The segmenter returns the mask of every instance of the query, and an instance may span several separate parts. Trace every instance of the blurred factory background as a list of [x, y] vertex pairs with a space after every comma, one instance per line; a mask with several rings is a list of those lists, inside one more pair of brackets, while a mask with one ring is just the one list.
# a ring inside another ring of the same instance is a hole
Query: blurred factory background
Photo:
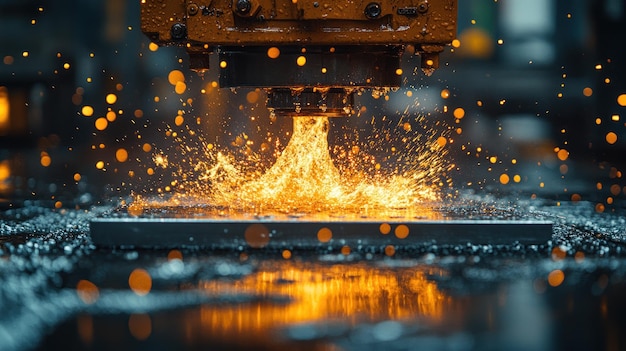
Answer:
[[[458, 40], [443, 55], [441, 68], [430, 77], [413, 71], [419, 60], [407, 55], [404, 64], [405, 85], [386, 100], [363, 95], [356, 102], [366, 107], [360, 117], [334, 123], [362, 124], [372, 117], [413, 113], [444, 120], [451, 129], [450, 156], [459, 169], [452, 175], [458, 188], [518, 190], [558, 200], [588, 200], [597, 202], [599, 211], [614, 205], [626, 196], [626, 184], [621, 180], [626, 142], [623, 115], [626, 105], [625, 54], [620, 45], [626, 30], [624, 1], [617, 0], [495, 0], [460, 0]], [[233, 137], [244, 130], [251, 115], [258, 119], [269, 118], [263, 103], [263, 92], [243, 89], [235, 93], [216, 89], [216, 68], [201, 78], [186, 69], [186, 53], [180, 48], [156, 48], [139, 30], [139, 0], [72, 0], [57, 2], [0, 0], [0, 195], [5, 198], [52, 194], [51, 199], [87, 193], [126, 191], [155, 173], [150, 164], [154, 151], [165, 145], [165, 124], [177, 125], [176, 116], [193, 119], [202, 117], [202, 128], [209, 139], [226, 129]], [[39, 184], [38, 177], [52, 178], [52, 183]], [[90, 204], [94, 198], [84, 197], [76, 201]], [[171, 72], [183, 72], [182, 79]]]

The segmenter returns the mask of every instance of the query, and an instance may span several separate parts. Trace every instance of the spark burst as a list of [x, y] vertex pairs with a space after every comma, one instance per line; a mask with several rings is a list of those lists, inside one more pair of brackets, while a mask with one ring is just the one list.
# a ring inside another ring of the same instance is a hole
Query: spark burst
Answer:
[[[270, 168], [263, 167], [263, 157], [259, 154], [249, 152], [243, 161], [202, 141], [202, 152], [196, 153], [194, 148], [182, 145], [181, 149], [185, 155], [186, 162], [175, 170], [176, 178], [181, 186], [182, 191], [172, 196], [167, 203], [150, 201], [136, 197], [134, 203], [137, 207], [147, 207], [179, 205], [208, 205], [234, 212], [260, 213], [307, 214], [324, 212], [337, 214], [380, 213], [386, 210], [410, 209], [440, 199], [440, 190], [445, 183], [440, 178], [450, 166], [446, 161], [446, 150], [435, 133], [402, 138], [404, 154], [394, 152], [393, 157], [385, 157], [390, 166], [382, 166], [375, 156], [367, 154], [358, 145], [332, 154], [328, 143], [329, 121], [328, 117], [294, 117], [293, 122], [293, 133], [287, 146], [277, 154], [276, 160]], [[372, 139], [360, 144], [381, 144], [388, 140], [384, 136], [387, 132], [373, 133]], [[405, 133], [411, 132], [411, 128], [406, 128], [407, 122], [400, 122], [399, 127]]]

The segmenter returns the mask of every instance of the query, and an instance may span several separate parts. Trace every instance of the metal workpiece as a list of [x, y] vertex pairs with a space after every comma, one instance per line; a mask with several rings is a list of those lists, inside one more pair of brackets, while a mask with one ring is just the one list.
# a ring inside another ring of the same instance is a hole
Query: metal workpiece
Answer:
[[122, 213], [93, 219], [90, 224], [90, 231], [93, 242], [98, 246], [111, 247], [169, 248], [184, 247], [205, 247], [230, 249], [238, 247], [265, 248], [315, 248], [322, 247], [398, 245], [402, 246], [429, 243], [463, 245], [468, 243], [477, 244], [512, 244], [516, 242], [526, 245], [544, 244], [552, 238], [552, 222], [540, 219], [502, 218], [488, 219], [484, 218], [466, 219], [449, 214], [442, 210], [438, 219], [411, 217], [399, 218], [393, 215], [386, 218], [349, 216], [332, 217], [273, 215], [262, 216], [248, 215], [227, 216], [205, 215], [196, 209], [170, 208], [144, 215], [134, 216]]

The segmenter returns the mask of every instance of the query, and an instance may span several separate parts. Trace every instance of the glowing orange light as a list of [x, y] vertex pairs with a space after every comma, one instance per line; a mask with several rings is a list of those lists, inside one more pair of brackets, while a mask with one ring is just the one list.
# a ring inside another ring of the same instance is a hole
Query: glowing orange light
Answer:
[[510, 178], [506, 173], [505, 175], [504, 173], [500, 175], [499, 180], [501, 184], [505, 185], [509, 183], [510, 179]]
[[224, 69], [226, 68], [228, 64], [227, 61], [221, 61], [219, 65], [220, 65], [220, 68]]
[[81, 110], [81, 114], [86, 117], [90, 117], [93, 115], [94, 111], [93, 107], [88, 105], [84, 106], [83, 106]]
[[460, 108], [456, 108], [453, 113], [454, 117], [458, 119], [462, 119], [465, 115], [465, 112], [463, 108], [459, 107]]
[[98, 300], [99, 296], [99, 290], [97, 286], [91, 282], [87, 280], [81, 280], [77, 283], [76, 290], [79, 297], [84, 303], [88, 304], [92, 304]]
[[583, 261], [584, 261], [585, 256], [584, 252], [580, 251], [577, 251], [575, 254], [575, 260], [578, 264], [579, 263]]
[[278, 58], [280, 56], [280, 52], [279, 48], [275, 47], [270, 47], [267, 51], [267, 55], [269, 58], [274, 59]]
[[565, 149], [560, 149], [557, 153], [557, 155], [558, 159], [562, 161], [566, 161], [567, 160], [569, 156], [569, 152]]
[[150, 291], [152, 287], [152, 280], [150, 275], [145, 269], [137, 268], [132, 271], [129, 277], [128, 282], [130, 289], [136, 294], [142, 296], [147, 295]]
[[617, 98], [617, 103], [621, 106], [626, 106], [626, 94], [620, 94]]
[[115, 94], [109, 93], [111, 94], [107, 94], [105, 99], [108, 105], [109, 104], [115, 104], [116, 100], [117, 102], [117, 96]]
[[175, 84], [175, 92], [180, 95], [181, 95], [186, 91], [187, 87], [185, 83], [181, 81], [180, 81]]
[[40, 163], [43, 167], [47, 167], [51, 165], [51, 158], [49, 155], [45, 154], [40, 158]]
[[10, 102], [9, 97], [8, 90], [5, 86], [0, 86], [0, 132], [4, 132], [4, 131], [8, 130], [10, 123]]
[[127, 161], [128, 159], [128, 153], [126, 149], [122, 148], [121, 148], [116, 151], [116, 159], [117, 161], [122, 163]]
[[612, 186], [611, 184], [610, 190], [611, 194], [615, 196], [619, 195], [620, 191], [621, 193], [621, 188], [619, 184], [613, 184]]
[[261, 224], [252, 224], [245, 230], [244, 235], [246, 242], [253, 248], [261, 248], [267, 245], [270, 240], [269, 231], [267, 227]]
[[168, 261], [175, 260], [183, 260], [183, 255], [181, 252], [181, 251], [175, 249], [169, 251], [167, 257]]
[[589, 87], [585, 87], [583, 90], [583, 95], [587, 97], [589, 97], [593, 95], [593, 90]]
[[106, 115], [106, 118], [108, 122], [114, 122], [116, 120], [117, 116], [115, 112], [113, 111], [108, 111]]
[[332, 232], [329, 228], [323, 227], [325, 228], [321, 228], [317, 233], [317, 237], [320, 242], [324, 243], [329, 242], [332, 238]]
[[259, 93], [255, 91], [251, 91], [246, 94], [246, 99], [248, 103], [252, 104], [257, 102], [259, 98]]
[[289, 250], [286, 249], [282, 251], [281, 256], [284, 257], [282, 258], [287, 260], [290, 259], [292, 256], [292, 254], [290, 250]]
[[604, 204], [600, 203], [597, 203], [595, 207], [595, 211], [599, 213], [601, 213], [605, 211], [605, 207]]
[[185, 77], [182, 71], [178, 70], [173, 70], [169, 72], [168, 77], [168, 81], [171, 85], [176, 86], [177, 83], [185, 81]]
[[181, 126], [184, 122], [184, 117], [181, 115], [177, 115], [175, 118], [175, 125], [177, 126]]
[[108, 126], [108, 122], [109, 123], [107, 119], [103, 117], [97, 118], [94, 124], [96, 129], [100, 131], [101, 131], [105, 130]]
[[409, 230], [408, 226], [404, 225], [398, 225], [394, 231], [395, 236], [400, 239], [405, 239], [409, 234]]
[[444, 99], [446, 99], [450, 97], [450, 91], [447, 89], [443, 89], [440, 94], [440, 96]]
[[548, 276], [548, 282], [550, 286], [555, 287], [556, 287], [562, 284], [565, 278], [564, 272], [560, 270], [557, 269], [550, 272]]
[[555, 261], [559, 261], [565, 259], [567, 252], [562, 249], [562, 248], [557, 246], [553, 248], [551, 254], [551, 258]]
[[617, 142], [618, 138], [616, 133], [614, 132], [608, 132], [605, 137], [606, 141], [610, 144], [614, 144]]
[[444, 147], [447, 143], [447, 139], [445, 137], [441, 136], [437, 138], [437, 143], [440, 147]]
[[395, 253], [395, 247], [392, 245], [387, 245], [384, 250], [386, 256], [393, 256]]
[[387, 223], [382, 223], [379, 227], [379, 232], [380, 230], [381, 234], [386, 235], [390, 233], [391, 231], [391, 226]]
[[307, 61], [305, 56], [299, 56], [296, 61], [297, 65], [302, 67], [303, 66], [306, 64], [306, 60]]

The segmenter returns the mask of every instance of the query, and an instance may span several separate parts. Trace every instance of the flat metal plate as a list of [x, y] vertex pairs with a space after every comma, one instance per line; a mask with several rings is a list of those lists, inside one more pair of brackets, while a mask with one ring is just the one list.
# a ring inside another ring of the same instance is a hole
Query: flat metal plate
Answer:
[[430, 209], [427, 215], [390, 215], [372, 217], [365, 215], [338, 216], [326, 215], [271, 215], [265, 216], [225, 214], [191, 208], [173, 208], [169, 207], [133, 215], [123, 210], [105, 217], [93, 219], [90, 224], [91, 235], [95, 245], [119, 247], [169, 248], [190, 246], [231, 248], [240, 246], [257, 248], [268, 247], [280, 248], [355, 245], [403, 245], [433, 242], [440, 244], [510, 244], [517, 242], [524, 244], [543, 244], [552, 238], [552, 223], [546, 220], [522, 218], [518, 215], [504, 211], [489, 212], [460, 210], [451, 211]]

